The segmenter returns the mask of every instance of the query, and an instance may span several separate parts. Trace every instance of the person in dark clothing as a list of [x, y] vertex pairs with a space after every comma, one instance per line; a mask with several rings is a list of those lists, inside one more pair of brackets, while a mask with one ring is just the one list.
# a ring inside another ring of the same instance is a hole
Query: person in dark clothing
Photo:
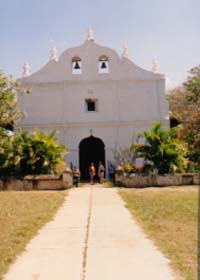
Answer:
[[114, 184], [115, 182], [115, 168], [111, 163], [109, 167], [109, 173], [110, 179]]
[[73, 174], [73, 185], [76, 187], [78, 187], [79, 182], [80, 178], [80, 171], [79, 170], [75, 165], [72, 170]]

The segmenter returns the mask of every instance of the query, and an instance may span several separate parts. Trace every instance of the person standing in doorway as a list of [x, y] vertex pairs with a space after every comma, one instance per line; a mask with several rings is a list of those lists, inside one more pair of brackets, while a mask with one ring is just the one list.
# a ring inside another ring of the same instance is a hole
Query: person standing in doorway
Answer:
[[94, 184], [94, 177], [96, 173], [95, 167], [93, 162], [92, 162], [89, 167], [90, 182], [90, 184]]
[[103, 184], [104, 182], [104, 175], [105, 169], [102, 163], [103, 162], [99, 162], [98, 170], [98, 174], [100, 182], [100, 184]]

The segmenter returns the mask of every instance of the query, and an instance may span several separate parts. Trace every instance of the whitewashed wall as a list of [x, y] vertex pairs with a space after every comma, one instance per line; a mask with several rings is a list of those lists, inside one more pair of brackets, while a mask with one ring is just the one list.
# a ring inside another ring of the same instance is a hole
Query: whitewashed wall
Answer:
[[[140, 68], [127, 58], [124, 57], [120, 58], [116, 52], [109, 48], [101, 46], [87, 39], [84, 44], [79, 47], [68, 49], [61, 55], [58, 61], [51, 61], [39, 71], [21, 80], [23, 85], [32, 88], [32, 93], [22, 98], [21, 102], [23, 110], [27, 112], [28, 116], [22, 123], [23, 128], [31, 130], [36, 127], [46, 130], [56, 129], [60, 131], [60, 141], [69, 147], [68, 161], [78, 165], [78, 147], [81, 140], [89, 136], [92, 128], [93, 136], [101, 138], [105, 145], [106, 153], [106, 160], [113, 161], [113, 150], [117, 147], [124, 147], [130, 145], [138, 132], [150, 128], [153, 121], [160, 120], [168, 127], [168, 122], [166, 119], [168, 112], [168, 105], [165, 99], [165, 81], [163, 75], [153, 73]], [[109, 59], [109, 74], [98, 74], [98, 58], [102, 55], [106, 55]], [[74, 56], [79, 56], [82, 61], [82, 75], [72, 75], [71, 70], [71, 61]], [[98, 100], [98, 105], [97, 112], [85, 112], [85, 98], [94, 98]]]

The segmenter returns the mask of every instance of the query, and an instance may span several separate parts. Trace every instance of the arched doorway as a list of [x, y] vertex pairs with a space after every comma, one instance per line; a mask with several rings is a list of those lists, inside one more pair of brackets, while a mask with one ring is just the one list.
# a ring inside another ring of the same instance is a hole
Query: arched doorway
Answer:
[[[105, 146], [102, 140], [93, 136], [84, 139], [80, 142], [79, 147], [79, 163], [81, 175], [81, 179], [85, 180], [89, 180], [89, 174], [88, 169], [91, 162], [93, 162], [97, 172], [98, 168], [98, 165], [99, 161], [103, 161], [102, 162], [105, 167]], [[95, 176], [95, 179], [97, 179], [97, 176]]]

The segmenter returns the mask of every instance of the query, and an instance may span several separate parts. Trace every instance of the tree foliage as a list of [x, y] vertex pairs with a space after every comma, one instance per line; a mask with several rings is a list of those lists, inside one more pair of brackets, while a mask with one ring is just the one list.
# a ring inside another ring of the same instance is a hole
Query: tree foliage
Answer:
[[200, 64], [199, 66], [192, 68], [189, 72], [190, 75], [188, 76], [187, 81], [183, 84], [185, 89], [186, 89], [188, 98], [191, 101], [199, 101], [200, 99]]
[[19, 83], [15, 81], [11, 78], [4, 75], [3, 72], [0, 72], [0, 127], [9, 128], [13, 126], [18, 121], [23, 118], [23, 114], [20, 109], [17, 98], [20, 93], [24, 92], [28, 92], [28, 90], [23, 89], [19, 84]]
[[169, 173], [174, 172], [180, 172], [184, 171], [186, 163], [184, 156], [187, 150], [186, 146], [184, 142], [176, 138], [176, 130], [175, 128], [167, 130], [163, 130], [161, 122], [157, 122], [153, 124], [153, 125], [150, 131], [144, 131], [141, 135], [145, 140], [145, 144], [133, 144], [132, 148], [136, 150], [139, 157], [143, 157], [145, 159], [145, 163], [144, 170], [146, 171], [150, 171], [161, 174]]
[[169, 95], [169, 99], [170, 109], [172, 113], [172, 117], [178, 120], [180, 124], [178, 131], [178, 138], [185, 140], [188, 144], [188, 157], [190, 160], [190, 165], [195, 168], [193, 169], [198, 168], [200, 160], [200, 66], [190, 69], [190, 74], [187, 80], [182, 87], [177, 88], [171, 91]]

